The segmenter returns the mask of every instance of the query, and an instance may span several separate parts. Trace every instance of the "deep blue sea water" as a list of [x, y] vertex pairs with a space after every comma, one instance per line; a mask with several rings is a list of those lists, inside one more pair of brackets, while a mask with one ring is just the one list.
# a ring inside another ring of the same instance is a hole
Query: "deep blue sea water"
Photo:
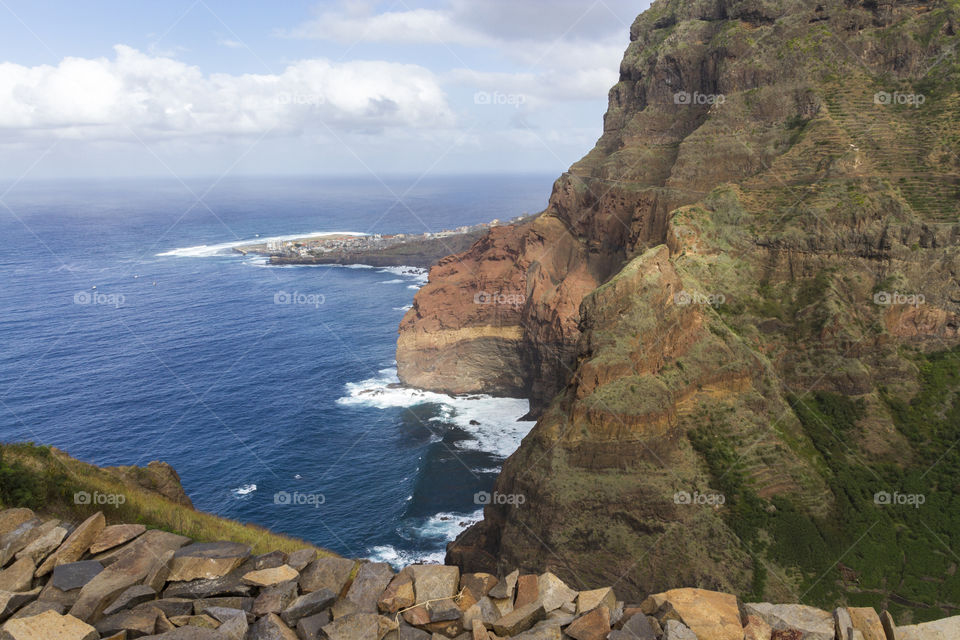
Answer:
[[[445, 542], [480, 513], [473, 494], [491, 486], [503, 457], [511, 452], [532, 424], [515, 421], [527, 410], [526, 401], [480, 397], [454, 398], [393, 387], [396, 328], [424, 276], [399, 270], [308, 266], [276, 267], [230, 252], [228, 244], [268, 237], [327, 231], [420, 233], [539, 211], [545, 206], [553, 176], [527, 175], [389, 179], [243, 178], [222, 180], [17, 183], [0, 201], [0, 440], [51, 444], [98, 465], [141, 464], [162, 459], [174, 465], [197, 508], [295, 535], [350, 557], [374, 557], [400, 562], [416, 559], [440, 560]], [[276, 304], [295, 292], [304, 304]]]

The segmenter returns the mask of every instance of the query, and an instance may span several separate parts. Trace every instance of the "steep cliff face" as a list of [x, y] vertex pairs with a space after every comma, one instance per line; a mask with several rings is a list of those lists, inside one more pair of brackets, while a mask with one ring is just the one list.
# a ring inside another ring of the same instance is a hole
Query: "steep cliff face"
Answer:
[[[635, 22], [598, 145], [556, 183], [547, 211], [527, 226], [504, 229], [435, 268], [401, 327], [398, 360], [404, 382], [453, 391], [527, 392], [543, 415], [496, 482], [499, 493], [524, 493], [524, 506], [487, 506], [484, 520], [451, 545], [448, 558], [470, 568], [549, 567], [580, 586], [617, 582], [629, 597], [687, 583], [779, 598], [825, 601], [839, 596], [896, 603], [919, 612], [960, 600], [960, 592], [939, 512], [957, 508], [954, 439], [960, 438], [955, 347], [960, 336], [960, 154], [958, 38], [960, 3], [833, 0], [659, 0]], [[884, 508], [873, 496], [906, 491], [938, 506], [923, 513]], [[474, 305], [474, 294], [523, 291], [523, 305]]]

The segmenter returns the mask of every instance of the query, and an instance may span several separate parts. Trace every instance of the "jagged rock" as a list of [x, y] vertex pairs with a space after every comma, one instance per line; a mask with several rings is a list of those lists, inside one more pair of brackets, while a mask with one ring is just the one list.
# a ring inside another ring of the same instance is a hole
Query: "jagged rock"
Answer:
[[37, 519], [35, 514], [31, 509], [25, 508], [11, 508], [0, 511], [0, 536], [4, 536], [14, 531], [29, 521]]
[[143, 603], [135, 606], [134, 609], [145, 609], [154, 608], [160, 610], [167, 618], [184, 615], [188, 615], [194, 611], [195, 604], [193, 600], [182, 598], [164, 598]]
[[472, 605], [465, 611], [462, 616], [464, 627], [469, 630], [473, 628], [475, 620], [479, 620], [484, 626], [490, 626], [502, 616], [489, 597], [486, 596], [481, 598], [478, 602]]
[[301, 574], [299, 582], [301, 590], [306, 593], [323, 589], [328, 589], [338, 595], [342, 593], [356, 563], [354, 560], [334, 557], [321, 557], [309, 564]]
[[566, 628], [565, 633], [576, 640], [604, 640], [611, 631], [610, 616], [610, 611], [604, 605], [593, 609], [576, 619]]
[[854, 626], [847, 608], [839, 607], [833, 611], [834, 624], [834, 628], [836, 640], [851, 640], [851, 631]]
[[381, 612], [389, 614], [397, 613], [400, 610], [412, 606], [416, 603], [416, 599], [414, 590], [412, 573], [409, 570], [405, 569], [392, 578], [387, 587], [381, 595], [378, 601], [378, 608]]
[[765, 603], [748, 603], [743, 606], [747, 613], [755, 615], [762, 619], [775, 630], [790, 630], [795, 629], [803, 632], [805, 640], [834, 640], [835, 634], [834, 618], [830, 613], [810, 606], [794, 604], [784, 605]]
[[255, 600], [253, 597], [241, 596], [226, 596], [201, 599], [193, 602], [194, 609], [194, 613], [201, 614], [206, 612], [211, 609], [239, 610], [247, 613], [251, 613]]
[[528, 629], [538, 622], [544, 619], [546, 615], [542, 604], [538, 602], [534, 602], [523, 607], [516, 608], [511, 612], [497, 620], [493, 625], [493, 629], [496, 634], [502, 636], [512, 636]]
[[252, 571], [259, 571], [265, 569], [271, 569], [279, 567], [287, 564], [288, 555], [281, 551], [274, 551], [272, 552], [256, 556], [252, 560]]
[[21, 523], [10, 531], [0, 536], [0, 567], [4, 566], [21, 550], [30, 544], [40, 536], [39, 529], [43, 523], [38, 519], [32, 518]]
[[488, 573], [468, 573], [461, 576], [460, 585], [460, 589], [466, 602], [465, 608], [471, 606], [487, 595], [496, 585], [499, 581], [496, 577]]
[[694, 632], [700, 640], [742, 640], [743, 636], [738, 598], [732, 595], [708, 590], [687, 588], [672, 590], [651, 596], [641, 604], [641, 610], [648, 611], [656, 605], [655, 616], [663, 623], [664, 619], [662, 613], [666, 608], [675, 613], [678, 620], [682, 622]]
[[303, 548], [289, 554], [286, 563], [287, 564], [299, 572], [301, 572], [318, 557], [318, 550], [311, 548]]
[[65, 540], [40, 566], [36, 571], [36, 576], [41, 577], [51, 572], [57, 565], [78, 561], [105, 528], [105, 516], [99, 511], [82, 522]]
[[864, 640], [886, 640], [886, 636], [879, 616], [872, 607], [851, 607], [847, 609], [853, 628], [861, 632], [863, 636]]
[[223, 577], [241, 565], [250, 555], [251, 550], [248, 545], [226, 541], [220, 542], [190, 544], [176, 551], [170, 566], [169, 581], [189, 581], [201, 579], [213, 579]]
[[354, 640], [360, 638], [375, 640], [381, 640], [395, 625], [388, 619], [377, 614], [359, 613], [345, 616], [334, 620], [321, 629], [329, 640]]
[[124, 611], [105, 617], [95, 623], [95, 627], [100, 634], [107, 635], [126, 630], [129, 638], [137, 638], [154, 634], [156, 630], [157, 617], [162, 613], [157, 609], [150, 607], [143, 607]]
[[80, 594], [80, 590], [75, 590], [66, 592], [58, 589], [48, 582], [42, 589], [37, 599], [49, 602], [54, 602], [63, 605], [68, 610], [75, 604], [78, 599]]
[[282, 565], [278, 567], [263, 569], [246, 573], [241, 580], [246, 584], [261, 587], [270, 587], [285, 582], [299, 580], [299, 573], [295, 570], [287, 565]]
[[0, 633], [0, 640], [98, 640], [100, 636], [95, 628], [72, 616], [59, 614], [54, 611], [46, 611], [36, 616], [12, 620], [7, 622]]
[[960, 640], [960, 616], [954, 616], [949, 618], [919, 624], [895, 627], [898, 640]]
[[244, 640], [249, 630], [249, 624], [246, 615], [241, 612], [240, 615], [235, 615], [223, 620], [221, 624], [218, 628], [218, 632], [226, 640]]
[[432, 600], [451, 598], [457, 594], [460, 577], [459, 568], [454, 566], [436, 565], [413, 565], [408, 568], [413, 578], [416, 602], [421, 603]]
[[119, 524], [115, 525], [106, 526], [90, 546], [89, 552], [92, 554], [97, 554], [114, 548], [120, 545], [128, 542], [143, 534], [146, 530], [145, 525], [135, 524]]
[[89, 622], [95, 622], [107, 606], [126, 589], [143, 581], [162, 560], [167, 551], [178, 549], [189, 542], [188, 538], [174, 534], [157, 530], [150, 530], [139, 537], [113, 562], [83, 587], [76, 602], [71, 608], [71, 615]]
[[271, 613], [258, 620], [255, 624], [250, 627], [248, 634], [249, 640], [297, 640], [297, 636], [295, 632], [285, 625], [281, 619], [275, 614]]
[[320, 640], [324, 637], [322, 634], [322, 628], [331, 622], [331, 617], [329, 611], [325, 611], [314, 615], [303, 618], [297, 623], [296, 631], [300, 640]]
[[492, 587], [489, 593], [490, 597], [494, 599], [510, 599], [512, 600], [519, 575], [519, 570], [514, 570], [502, 579], [498, 581], [494, 587]]
[[[744, 640], [769, 640], [773, 630], [771, 626], [759, 617], [753, 614], [746, 614], [746, 623], [744, 627]], [[840, 635], [836, 639], [840, 640]]]
[[143, 603], [152, 601], [157, 598], [157, 593], [153, 588], [147, 585], [134, 585], [124, 590], [103, 612], [103, 616], [108, 616], [133, 607]]
[[546, 620], [537, 624], [531, 629], [513, 637], [516, 640], [561, 640], [563, 636], [560, 624]]
[[211, 616], [205, 614], [195, 615], [181, 616], [170, 618], [170, 622], [179, 627], [188, 626], [192, 626], [211, 629], [216, 629], [222, 624]]
[[173, 550], [168, 550], [163, 552], [148, 572], [142, 583], [149, 586], [159, 593], [163, 590], [164, 586], [167, 582], [170, 571], [170, 567], [175, 551]]
[[360, 566], [355, 578], [344, 599], [357, 605], [361, 613], [376, 613], [378, 599], [388, 585], [393, 576], [393, 571], [387, 563], [365, 563]]
[[325, 589], [300, 596], [295, 599], [284, 609], [280, 615], [281, 619], [290, 627], [295, 627], [301, 618], [311, 616], [316, 614], [331, 607], [337, 598], [331, 591]]
[[298, 587], [296, 581], [292, 580], [269, 587], [261, 591], [254, 601], [251, 612], [258, 617], [270, 614], [278, 614], [288, 607], [296, 598], [298, 594]]
[[577, 592], [566, 585], [562, 580], [552, 573], [546, 572], [538, 577], [538, 587], [539, 597], [543, 603], [546, 612], [550, 612], [561, 607], [564, 603], [573, 602], [577, 596]]
[[[896, 625], [892, 616], [886, 609], [881, 615], [881, 621], [887, 640], [899, 640], [896, 629]], [[839, 636], [836, 640], [840, 640]]]
[[16, 561], [6, 569], [0, 571], [0, 591], [22, 592], [30, 590], [32, 583], [36, 566], [32, 559], [27, 556]]
[[[58, 525], [58, 521], [54, 520], [41, 525], [31, 532], [31, 536], [36, 535], [34, 540], [15, 553], [18, 560], [28, 556], [34, 563], [41, 563], [55, 550], [61, 545], [68, 532], [66, 528]], [[2, 554], [0, 552], [0, 565], [4, 564]]]
[[461, 620], [458, 618], [449, 620], [433, 621], [423, 626], [423, 629], [436, 635], [438, 634], [447, 638], [455, 638], [466, 633]]
[[16, 592], [0, 591], [0, 623], [8, 618], [16, 611], [28, 603], [36, 599], [42, 590], [38, 587], [30, 591], [22, 592]]
[[516, 591], [516, 596], [514, 606], [518, 608], [537, 601], [539, 597], [538, 576], [531, 574], [527, 574], [518, 576]]
[[512, 598], [507, 598], [497, 599], [491, 598], [491, 602], [497, 610], [501, 617], [504, 616], [513, 611], [514, 607]]
[[562, 610], [558, 609], [552, 611], [547, 614], [546, 621], [560, 625], [562, 627], [567, 626], [577, 618], [576, 614], [563, 612]]
[[52, 601], [48, 601], [36, 600], [20, 608], [16, 612], [10, 619], [15, 619], [35, 616], [48, 611], [53, 611], [61, 615], [66, 612], [66, 606], [60, 603]]
[[[657, 640], [658, 636], [657, 629], [655, 629], [646, 615], [639, 613], [629, 618], [620, 630], [613, 631], [608, 635], [609, 640]], [[769, 635], [762, 640], [769, 640]]]
[[671, 619], [665, 622], [662, 640], [703, 640], [694, 631], [679, 621]]
[[175, 629], [153, 636], [145, 636], [143, 640], [225, 640], [218, 630], [213, 630], [189, 626]]
[[68, 591], [81, 588], [89, 582], [104, 569], [100, 562], [93, 560], [87, 560], [68, 563], [59, 565], [54, 568], [50, 582], [53, 586], [63, 591]]
[[597, 607], [602, 606], [606, 607], [610, 610], [616, 607], [616, 596], [612, 588], [608, 587], [598, 589], [578, 592], [576, 613], [581, 614], [585, 613]]
[[397, 631], [398, 640], [431, 640], [431, 634], [412, 626], [402, 623], [401, 622]]

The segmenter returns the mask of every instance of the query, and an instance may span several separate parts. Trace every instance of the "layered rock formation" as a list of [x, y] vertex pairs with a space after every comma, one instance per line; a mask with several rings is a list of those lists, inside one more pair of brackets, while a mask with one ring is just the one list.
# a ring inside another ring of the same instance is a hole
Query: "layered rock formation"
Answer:
[[[859, 634], [866, 640], [952, 640], [960, 629], [960, 616], [920, 625], [897, 626], [889, 613], [863, 607], [841, 607], [832, 613], [801, 605], [743, 603], [734, 595], [684, 587], [653, 595], [636, 604], [623, 603], [611, 587], [577, 592], [553, 574], [462, 574], [456, 566], [411, 565], [396, 573], [389, 565], [319, 555], [313, 548], [253, 555], [249, 546], [228, 541], [199, 543], [172, 533], [121, 523], [104, 528], [104, 515], [98, 512], [79, 524], [37, 518], [31, 510], [19, 508], [0, 511], [0, 546], [16, 550], [17, 562], [0, 561], [0, 640], [125, 640], [130, 637], [163, 640], [389, 640], [496, 640], [509, 637], [528, 640], [754, 640], [802, 639], [848, 640]], [[25, 551], [57, 527], [74, 530], [66, 540], [39, 553]], [[53, 568], [46, 574], [36, 569], [37, 561]]]
[[[960, 335], [960, 156], [958, 38], [960, 7], [955, 1], [893, 2], [842, 0], [660, 0], [636, 20], [597, 146], [556, 183], [547, 211], [525, 226], [498, 229], [467, 251], [437, 264], [400, 327], [397, 362], [404, 383], [449, 392], [481, 391], [530, 397], [540, 422], [506, 464], [495, 490], [527, 497], [523, 505], [489, 505], [484, 520], [451, 545], [447, 559], [469, 570], [549, 569], [580, 587], [616, 582], [629, 597], [685, 584], [786, 599], [828, 599], [860, 589], [878, 602], [893, 600], [926, 618], [948, 611], [960, 600], [949, 560], [938, 565], [931, 547], [958, 523], [925, 524], [905, 512], [881, 511], [882, 493], [911, 489], [955, 509], [952, 443], [957, 437], [953, 357], [923, 355], [954, 348]], [[886, 558], [906, 530], [926, 568], [911, 568], [909, 558]], [[512, 304], [483, 303], [492, 292]]]

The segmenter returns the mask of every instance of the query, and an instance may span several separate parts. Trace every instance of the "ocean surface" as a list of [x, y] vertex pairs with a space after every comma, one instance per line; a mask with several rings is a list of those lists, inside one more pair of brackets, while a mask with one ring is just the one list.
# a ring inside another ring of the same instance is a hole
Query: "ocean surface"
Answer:
[[172, 463], [197, 508], [295, 535], [349, 557], [370, 557], [392, 562], [441, 561], [446, 542], [481, 516], [474, 495], [491, 487], [500, 466], [533, 424], [516, 420], [528, 410], [526, 400], [474, 396], [456, 398], [397, 386], [394, 356], [397, 326], [427, 274], [415, 269], [324, 266], [268, 266], [262, 258], [240, 256], [229, 248], [250, 241], [320, 232], [426, 232], [537, 212], [546, 205], [554, 175], [392, 178], [388, 179], [242, 178], [191, 181], [39, 182], [0, 185], [0, 303], [0, 440], [47, 443], [97, 465], [143, 465], [154, 459]]

